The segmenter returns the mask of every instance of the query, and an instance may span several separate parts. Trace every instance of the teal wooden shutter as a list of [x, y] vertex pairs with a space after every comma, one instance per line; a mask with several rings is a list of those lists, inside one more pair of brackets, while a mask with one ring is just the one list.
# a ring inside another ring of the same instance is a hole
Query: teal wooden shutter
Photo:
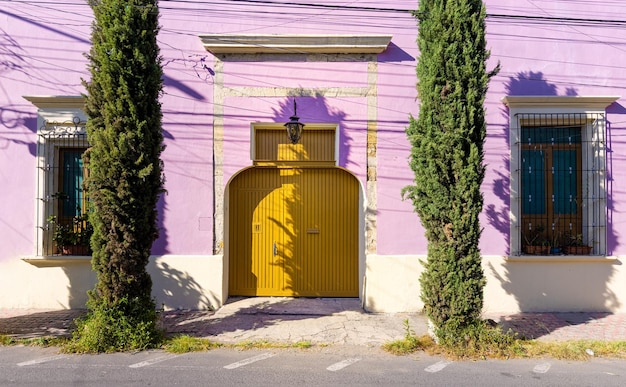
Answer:
[[553, 174], [554, 214], [576, 214], [577, 210], [576, 202], [577, 202], [577, 154], [576, 150], [554, 150], [552, 159], [553, 163]]
[[83, 190], [83, 169], [82, 150], [65, 150], [63, 153], [63, 172], [62, 191], [65, 196], [62, 208], [62, 216], [67, 217], [82, 216]]
[[522, 150], [522, 169], [521, 176], [522, 198], [522, 214], [546, 214], [545, 187], [545, 152], [541, 150]]

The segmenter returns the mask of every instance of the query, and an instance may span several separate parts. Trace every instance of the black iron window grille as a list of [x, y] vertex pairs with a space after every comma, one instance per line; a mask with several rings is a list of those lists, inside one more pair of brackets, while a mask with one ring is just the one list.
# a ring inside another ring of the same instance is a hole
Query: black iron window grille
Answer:
[[83, 156], [88, 144], [84, 123], [76, 117], [73, 122], [59, 123], [45, 123], [39, 131], [37, 153], [38, 151], [37, 208], [37, 256], [68, 255], [89, 255], [89, 240], [91, 233], [91, 227], [87, 221], [88, 201], [87, 191], [84, 185], [88, 170]]
[[561, 255], [569, 254], [576, 255], [589, 254], [606, 255], [606, 137], [605, 118], [603, 114], [543, 114], [518, 114], [514, 146], [517, 157], [516, 184], [512, 184], [516, 200], [517, 212], [516, 224], [519, 234], [518, 254]]

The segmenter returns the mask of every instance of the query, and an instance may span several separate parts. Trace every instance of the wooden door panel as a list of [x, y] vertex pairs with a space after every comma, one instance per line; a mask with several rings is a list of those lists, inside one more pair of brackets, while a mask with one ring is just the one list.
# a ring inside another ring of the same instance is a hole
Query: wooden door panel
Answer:
[[358, 181], [347, 172], [337, 168], [300, 169], [296, 168], [256, 168], [242, 173], [231, 182], [230, 189], [229, 267], [230, 295], [358, 297]]

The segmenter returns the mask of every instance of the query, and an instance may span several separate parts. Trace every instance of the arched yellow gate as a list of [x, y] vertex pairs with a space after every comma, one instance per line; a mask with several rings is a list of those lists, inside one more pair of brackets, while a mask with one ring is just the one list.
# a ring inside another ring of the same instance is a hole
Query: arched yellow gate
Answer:
[[358, 297], [358, 263], [359, 185], [357, 179], [347, 171], [336, 167], [303, 168], [274, 166], [250, 168], [235, 176], [229, 186], [229, 294], [245, 296], [297, 296]]

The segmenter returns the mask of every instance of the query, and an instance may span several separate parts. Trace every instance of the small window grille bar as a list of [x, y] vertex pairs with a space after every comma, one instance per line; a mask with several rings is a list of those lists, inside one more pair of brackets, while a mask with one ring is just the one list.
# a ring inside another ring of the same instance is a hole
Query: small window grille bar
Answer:
[[[38, 154], [37, 193], [37, 241], [36, 252], [37, 256], [52, 256], [64, 253], [59, 238], [65, 238], [80, 243], [77, 239], [88, 225], [84, 220], [84, 212], [86, 208], [86, 191], [83, 185], [83, 178], [85, 174], [85, 167], [82, 161], [82, 154], [88, 146], [87, 137], [84, 124], [76, 117], [72, 123], [47, 123], [39, 130], [37, 149]], [[76, 248], [71, 248], [72, 253], [66, 249], [65, 254], [87, 255], [86, 250], [76, 252]]]
[[[581, 249], [571, 249], [575, 245], [591, 246], [591, 254], [605, 255], [607, 251], [606, 244], [606, 136], [605, 115], [600, 113], [570, 114], [556, 113], [516, 114], [517, 126], [511, 129], [516, 140], [514, 144], [518, 162], [517, 168], [514, 172], [517, 183], [516, 204], [519, 210], [516, 224], [520, 237], [520, 245], [511, 247], [516, 254], [549, 254], [548, 245], [552, 248], [552, 254], [580, 254]], [[532, 246], [543, 246], [543, 249], [536, 249]]]

